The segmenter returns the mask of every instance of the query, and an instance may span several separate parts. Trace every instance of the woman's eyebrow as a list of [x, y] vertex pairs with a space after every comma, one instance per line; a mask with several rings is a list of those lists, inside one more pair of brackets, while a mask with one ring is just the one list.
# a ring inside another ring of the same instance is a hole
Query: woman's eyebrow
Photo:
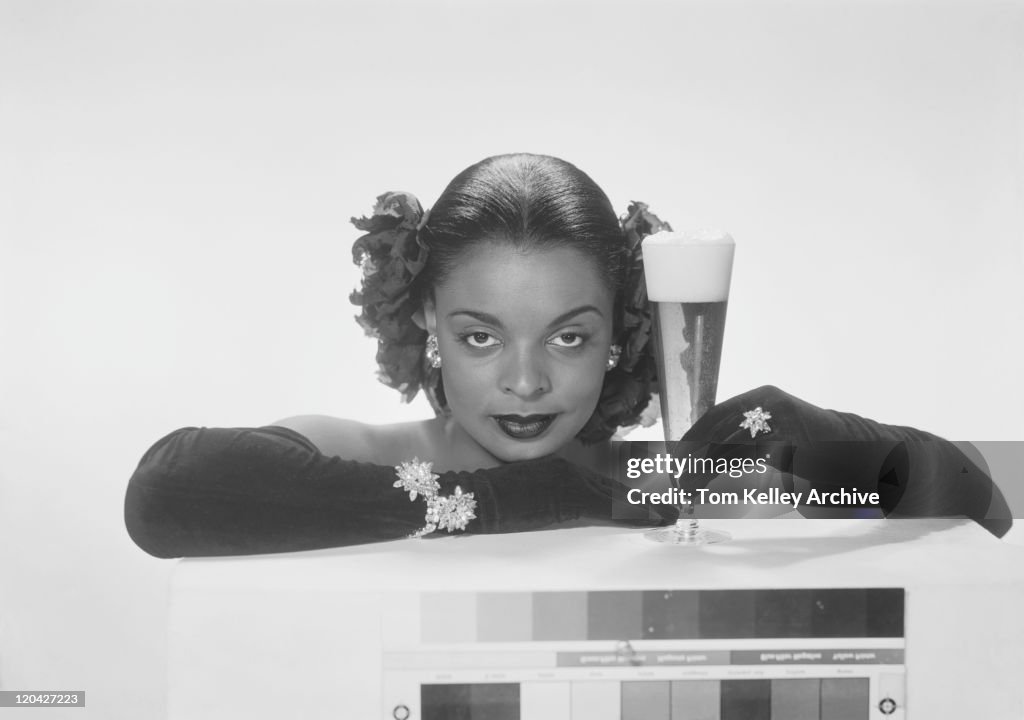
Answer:
[[[592, 312], [603, 318], [604, 316], [600, 309], [592, 305], [584, 305], [572, 309], [562, 314], [555, 318], [549, 323], [549, 327], [561, 324], [577, 316], [588, 312]], [[467, 315], [483, 323], [501, 327], [503, 325], [497, 317], [483, 312], [465, 309], [458, 309], [449, 313], [447, 317], [451, 318], [457, 315]]]
[[497, 317], [486, 313], [465, 309], [457, 309], [447, 314], [448, 319], [460, 315], [467, 315], [483, 323], [501, 327], [503, 325]]
[[552, 320], [549, 326], [554, 326], [559, 325], [577, 316], [588, 312], [592, 312], [603, 318], [604, 316], [600, 309], [592, 305], [583, 305], [565, 312]]

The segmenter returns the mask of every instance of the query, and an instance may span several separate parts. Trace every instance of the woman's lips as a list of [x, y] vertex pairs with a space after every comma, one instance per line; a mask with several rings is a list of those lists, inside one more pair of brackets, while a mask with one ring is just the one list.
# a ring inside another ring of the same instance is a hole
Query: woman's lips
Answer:
[[534, 414], [529, 416], [513, 415], [499, 415], [493, 416], [500, 429], [509, 436], [515, 439], [532, 439], [544, 433], [554, 420], [555, 414]]

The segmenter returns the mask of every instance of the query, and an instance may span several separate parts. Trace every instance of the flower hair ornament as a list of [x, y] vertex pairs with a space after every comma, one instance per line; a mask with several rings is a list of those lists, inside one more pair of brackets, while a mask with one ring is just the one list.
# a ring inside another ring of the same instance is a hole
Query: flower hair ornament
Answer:
[[626, 238], [626, 259], [619, 333], [617, 345], [622, 349], [617, 353], [615, 366], [608, 370], [600, 399], [594, 413], [578, 435], [584, 443], [594, 443], [609, 438], [620, 428], [638, 424], [651, 402], [652, 393], [657, 387], [656, 359], [652, 334], [653, 324], [643, 268], [642, 241], [646, 236], [662, 231], [672, 231], [671, 225], [649, 211], [647, 203], [632, 201], [619, 221]]
[[370, 216], [350, 219], [356, 228], [365, 232], [352, 246], [353, 261], [362, 269], [361, 287], [350, 294], [351, 303], [363, 307], [356, 319], [365, 332], [378, 340], [377, 360], [379, 381], [401, 392], [403, 401], [410, 402], [423, 387], [436, 412], [442, 404], [436, 398], [441, 374], [425, 355], [427, 332], [418, 326], [413, 319], [419, 307], [412, 291], [414, 280], [426, 265], [427, 249], [418, 241], [418, 232], [429, 217], [415, 196], [407, 192], [388, 192], [378, 196]]
[[[351, 302], [363, 308], [356, 318], [367, 334], [377, 339], [378, 377], [382, 383], [398, 390], [407, 403], [422, 389], [437, 414], [447, 412], [441, 377], [439, 354], [428, 343], [428, 334], [413, 320], [420, 307], [413, 290], [417, 276], [426, 266], [428, 251], [417, 235], [430, 219], [415, 196], [407, 192], [388, 192], [378, 196], [370, 216], [350, 219], [357, 229], [365, 233], [353, 243], [353, 261], [362, 268], [361, 287], [350, 295]], [[619, 221], [625, 237], [624, 278], [618, 336], [611, 352], [598, 406], [578, 436], [586, 444], [608, 440], [619, 428], [637, 425], [649, 404], [657, 380], [651, 317], [643, 271], [641, 243], [646, 235], [673, 228], [648, 210], [646, 203], [633, 201]]]

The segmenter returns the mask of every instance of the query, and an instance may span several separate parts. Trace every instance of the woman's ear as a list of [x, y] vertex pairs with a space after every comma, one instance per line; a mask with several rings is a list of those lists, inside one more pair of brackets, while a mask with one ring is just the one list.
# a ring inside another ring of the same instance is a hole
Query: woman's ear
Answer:
[[423, 307], [412, 315], [412, 319], [417, 326], [431, 334], [436, 334], [436, 314], [433, 302], [429, 300], [424, 302]]

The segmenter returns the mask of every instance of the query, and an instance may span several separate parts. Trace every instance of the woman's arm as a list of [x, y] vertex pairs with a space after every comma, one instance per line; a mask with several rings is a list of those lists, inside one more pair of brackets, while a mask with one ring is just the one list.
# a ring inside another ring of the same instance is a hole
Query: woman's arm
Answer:
[[[820, 491], [832, 492], [843, 488], [879, 492], [881, 510], [888, 516], [923, 517], [968, 516], [999, 537], [1005, 534], [1012, 525], [1011, 513], [1002, 494], [987, 473], [950, 442], [932, 434], [911, 427], [887, 425], [849, 413], [820, 408], [771, 386], [763, 386], [721, 403], [704, 415], [681, 440], [677, 453], [729, 457], [771, 457], [769, 464]], [[740, 427], [745, 413], [758, 409], [770, 413], [769, 430], [752, 437], [748, 429]]]
[[[408, 493], [394, 486], [397, 479], [395, 468], [325, 456], [302, 435], [282, 427], [257, 428], [182, 428], [161, 439], [145, 454], [128, 484], [125, 502], [125, 521], [130, 536], [145, 552], [158, 557], [237, 555], [308, 550], [404, 538], [424, 527], [427, 502], [420, 496], [410, 501]], [[475, 495], [476, 515], [465, 531], [491, 533], [534, 530], [571, 522], [598, 524], [616, 522], [612, 508], [625, 497], [626, 487], [560, 459], [543, 459], [468, 473], [444, 473], [439, 479], [442, 494], [449, 495], [458, 487]], [[675, 520], [673, 509], [653, 505], [662, 518], [638, 523], [651, 525]]]
[[375, 462], [378, 448], [386, 446], [391, 438], [382, 437], [382, 426], [375, 427], [353, 420], [323, 415], [299, 415], [272, 422], [271, 426], [287, 428], [299, 434], [325, 455], [338, 457], [365, 462]]

